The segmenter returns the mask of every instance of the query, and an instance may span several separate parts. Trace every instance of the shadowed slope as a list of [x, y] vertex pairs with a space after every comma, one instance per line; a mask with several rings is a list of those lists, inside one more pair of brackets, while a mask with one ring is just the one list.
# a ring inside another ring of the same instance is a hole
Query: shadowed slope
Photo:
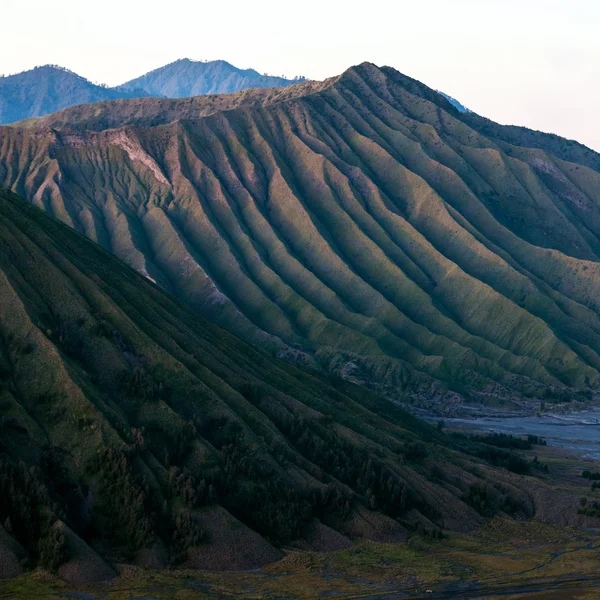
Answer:
[[[288, 543], [347, 546], [349, 537], [363, 537], [390, 542], [406, 540], [406, 529], [425, 522], [429, 528], [470, 529], [483, 521], [480, 515], [501, 511], [530, 516], [538, 509], [526, 489], [534, 481], [489, 468], [457, 449], [487, 457], [523, 474], [529, 465], [508, 453], [447, 437], [381, 398], [339, 379], [333, 387], [322, 375], [306, 373], [240, 341], [192, 311], [84, 237], [6, 192], [0, 195], [0, 463], [0, 520], [29, 554], [31, 564], [42, 563], [74, 581], [105, 579], [112, 572], [99, 555], [119, 561], [132, 560], [154, 566], [182, 560], [197, 568], [249, 568], [281, 557], [274, 544]], [[315, 519], [343, 534], [328, 533]], [[486, 499], [475, 502], [473, 488]]]
[[[261, 75], [253, 69], [238, 69], [224, 61], [198, 62], [182, 59], [115, 88], [97, 85], [66, 69], [50, 65], [38, 67], [22, 73], [0, 78], [0, 123], [10, 123], [49, 114], [67, 107], [77, 106], [74, 112], [83, 111], [89, 113], [88, 109], [82, 109], [81, 105], [126, 98], [137, 98], [151, 96], [166, 98], [181, 98], [209, 94], [225, 94], [253, 88], [276, 88], [285, 87], [303, 79], [290, 80], [280, 77]], [[164, 103], [156, 102], [154, 106], [164, 108]], [[95, 114], [96, 109], [90, 109]]]
[[554, 397], [562, 387], [597, 388], [600, 365], [600, 322], [598, 312], [600, 229], [598, 155], [581, 146], [535, 132], [495, 126], [473, 114], [460, 114], [444, 97], [393, 70], [364, 64], [324, 83], [305, 83], [278, 90], [254, 90], [236, 95], [186, 100], [123, 102], [69, 110], [4, 131], [0, 140], [0, 182], [86, 234], [198, 310], [242, 336], [286, 356], [312, 362], [395, 395], [434, 398], [472, 395], [489, 402], [526, 395]]

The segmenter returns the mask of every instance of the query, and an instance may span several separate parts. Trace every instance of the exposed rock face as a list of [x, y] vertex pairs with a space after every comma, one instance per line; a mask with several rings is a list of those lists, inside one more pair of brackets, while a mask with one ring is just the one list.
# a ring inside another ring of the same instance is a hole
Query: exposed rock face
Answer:
[[188, 554], [188, 565], [193, 568], [207, 570], [244, 570], [256, 568], [283, 558], [283, 553], [274, 547], [260, 535], [246, 526], [221, 507], [212, 507], [196, 514], [195, 518], [208, 537], [208, 542], [196, 548], [191, 549]]

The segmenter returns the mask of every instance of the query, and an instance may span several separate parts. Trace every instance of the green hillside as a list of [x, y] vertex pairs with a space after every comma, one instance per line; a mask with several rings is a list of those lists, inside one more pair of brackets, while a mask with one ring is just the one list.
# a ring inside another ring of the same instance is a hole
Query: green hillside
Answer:
[[592, 396], [599, 384], [600, 356], [599, 284], [600, 278], [600, 156], [575, 142], [519, 128], [502, 127], [471, 113], [459, 113], [443, 96], [394, 70], [365, 63], [323, 83], [302, 83], [277, 90], [251, 90], [231, 95], [178, 100], [154, 99], [110, 102], [80, 107], [0, 130], [0, 183], [86, 235], [192, 307], [243, 338], [281, 356], [372, 387], [399, 399], [448, 405], [464, 399], [493, 404]]
[[[282, 545], [317, 550], [337, 550], [350, 547], [355, 539], [402, 543], [415, 528], [435, 538], [443, 530], [469, 531], [494, 514], [533, 516], [554, 500], [541, 482], [525, 476], [533, 465], [505, 450], [446, 435], [414, 418], [390, 402], [349, 383], [302, 371], [241, 341], [212, 324], [93, 243], [12, 194], [0, 192], [0, 579], [20, 574], [24, 567], [45, 566], [71, 581], [98, 581], [114, 576], [111, 564], [126, 562], [155, 567], [182, 563], [193, 568], [247, 569], [280, 559]], [[559, 518], [576, 517], [577, 502], [573, 499]], [[482, 459], [502, 468], [491, 469]]]

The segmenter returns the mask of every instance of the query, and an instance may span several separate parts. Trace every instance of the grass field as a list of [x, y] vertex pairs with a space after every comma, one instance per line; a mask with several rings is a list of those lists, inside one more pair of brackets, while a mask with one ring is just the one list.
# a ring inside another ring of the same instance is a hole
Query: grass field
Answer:
[[[438, 592], [447, 592], [475, 582], [484, 590], [494, 586], [500, 590], [546, 582], [548, 586], [564, 578], [598, 578], [597, 566], [600, 559], [600, 535], [534, 523], [495, 519], [474, 535], [449, 535], [447, 539], [435, 543], [415, 536], [406, 546], [361, 542], [350, 550], [328, 554], [289, 551], [282, 560], [256, 572], [215, 573], [191, 571], [166, 571], [152, 572], [129, 566], [122, 568], [118, 578], [109, 584], [75, 588], [41, 571], [0, 585], [0, 598], [58, 598], [70, 593], [91, 594], [80, 598], [103, 598], [107, 600], [122, 600], [133, 598], [178, 599], [238, 598], [242, 599], [277, 598], [316, 600], [327, 597], [343, 598], [384, 597], [394, 592], [403, 592], [415, 597], [428, 588]], [[590, 590], [560, 592], [553, 590], [549, 596], [539, 594], [527, 597], [538, 599], [595, 597]]]

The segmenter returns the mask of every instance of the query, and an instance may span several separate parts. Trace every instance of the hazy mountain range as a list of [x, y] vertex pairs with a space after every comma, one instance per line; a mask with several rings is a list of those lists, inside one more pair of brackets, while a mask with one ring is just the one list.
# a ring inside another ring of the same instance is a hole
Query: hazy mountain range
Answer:
[[98, 85], [66, 69], [51, 65], [41, 66], [22, 73], [0, 78], [0, 125], [51, 113], [73, 105], [85, 104], [107, 100], [151, 96], [177, 98], [208, 94], [229, 93], [251, 88], [266, 88], [287, 86], [301, 79], [292, 80], [260, 74], [252, 69], [239, 69], [223, 60], [202, 62], [183, 59], [170, 64], [114, 88]]
[[116, 90], [122, 90], [132, 92], [138, 89], [143, 89], [150, 95], [171, 98], [179, 98], [209, 94], [227, 94], [250, 88], [263, 88], [284, 87], [300, 80], [292, 80], [281, 77], [262, 75], [253, 69], [239, 69], [225, 61], [221, 60], [206, 62], [200, 62], [182, 59], [148, 73], [117, 87]]
[[[553, 453], [551, 469], [534, 455], [538, 437], [468, 436], [426, 424], [397, 405], [414, 404], [446, 414], [459, 406], [538, 410], [543, 403], [595, 399], [600, 388], [600, 156], [576, 142], [522, 128], [497, 125], [392, 68], [363, 63], [323, 82], [274, 80], [220, 63], [176, 62], [116, 91], [97, 86], [61, 69], [45, 68], [0, 81], [38, 115], [76, 97], [78, 105], [0, 128], [0, 240], [0, 580], [40, 566], [73, 583], [101, 582], [137, 567], [177, 566], [211, 571], [256, 569], [285, 556], [310, 572], [313, 555], [289, 551], [345, 551], [362, 540], [401, 544], [414, 535], [415, 545], [432, 554], [440, 537], [470, 531], [498, 516], [484, 536], [486, 566], [490, 556], [513, 560], [505, 545], [498, 556], [488, 542], [496, 528], [509, 537], [513, 521], [531, 518], [561, 526], [596, 527], [600, 507], [588, 500], [571, 465]], [[375, 547], [385, 561], [380, 577], [390, 582], [390, 546], [362, 544], [346, 558], [362, 563], [364, 552]], [[37, 582], [57, 580], [37, 571], [35, 581], [24, 578], [23, 597], [45, 596]], [[263, 87], [222, 94], [211, 93], [251, 85], [259, 78]], [[212, 92], [185, 98], [144, 97], [144, 93], [183, 95]], [[470, 540], [454, 538], [454, 550], [461, 555]], [[100, 592], [132, 594], [128, 586]], [[131, 91], [143, 83], [151, 92]]]
[[142, 96], [147, 94], [139, 89], [132, 92], [113, 89], [94, 84], [82, 77], [68, 70], [59, 67], [47, 65], [35, 68], [27, 72], [0, 78], [0, 123], [9, 123], [32, 117], [48, 114], [69, 106], [119, 98], [129, 98]]
[[521, 128], [499, 126], [472, 113], [462, 113], [440, 94], [390, 68], [365, 63], [327, 81], [189, 99], [135, 99], [80, 106], [0, 131], [0, 183], [85, 234], [192, 307], [243, 338], [281, 356], [376, 388], [398, 399], [449, 408], [457, 398], [507, 406], [533, 398], [557, 399], [566, 391], [589, 394], [600, 378], [600, 322], [598, 317], [600, 236], [600, 156], [575, 142]]

